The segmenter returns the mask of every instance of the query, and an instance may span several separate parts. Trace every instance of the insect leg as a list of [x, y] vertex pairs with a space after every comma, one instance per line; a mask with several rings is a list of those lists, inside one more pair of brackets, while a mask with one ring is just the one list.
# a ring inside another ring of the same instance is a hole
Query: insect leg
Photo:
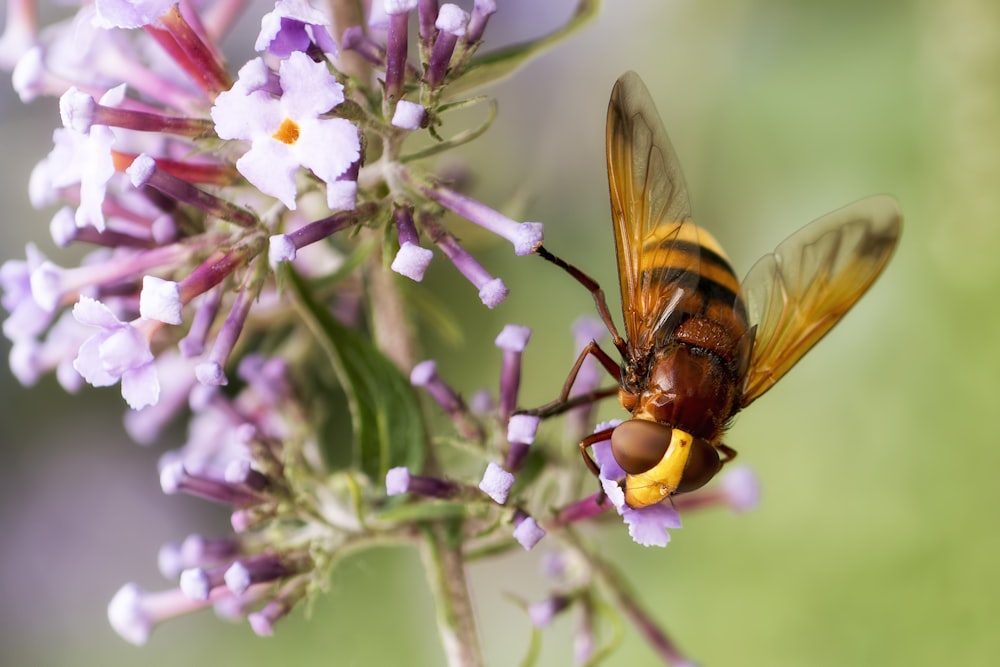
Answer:
[[730, 447], [724, 444], [720, 443], [715, 446], [723, 455], [721, 462], [723, 464], [727, 463], [732, 460], [737, 456], [737, 451]]
[[560, 414], [580, 405], [589, 402], [587, 399], [596, 400], [618, 394], [618, 387], [601, 389], [578, 397], [570, 398], [570, 394], [579, 372], [588, 355], [593, 355], [616, 381], [620, 382], [621, 370], [617, 363], [592, 340], [580, 353], [569, 373], [558, 398], [551, 402], [537, 408], [517, 412], [544, 418]]
[[610, 313], [603, 290], [595, 280], [579, 269], [546, 250], [542, 245], [535, 250], [539, 256], [561, 268], [582, 285], [592, 294], [600, 317], [611, 335], [615, 346], [624, 357], [627, 349], [626, 343], [617, 330]]
[[610, 427], [594, 433], [583, 439], [579, 444], [580, 451], [583, 459], [587, 466], [595, 477], [599, 477], [600, 471], [595, 460], [586, 451], [594, 444], [609, 439], [616, 427]]

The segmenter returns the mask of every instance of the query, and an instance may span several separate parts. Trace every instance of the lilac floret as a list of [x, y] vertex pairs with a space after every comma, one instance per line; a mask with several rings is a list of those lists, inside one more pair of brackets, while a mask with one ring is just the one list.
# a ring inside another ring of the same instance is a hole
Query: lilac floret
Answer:
[[79, 90], [74, 86], [60, 97], [59, 106], [61, 119], [64, 127], [85, 134], [89, 131], [94, 119], [97, 104], [92, 96]]
[[252, 583], [251, 573], [247, 567], [242, 563], [238, 561], [225, 570], [224, 578], [226, 586], [235, 594], [240, 595], [244, 593]]
[[272, 54], [281, 58], [286, 58], [296, 51], [307, 51], [311, 43], [315, 43], [324, 53], [337, 55], [336, 45], [327, 28], [328, 22], [324, 13], [314, 8], [305, 0], [279, 0], [275, 3], [274, 10], [264, 15], [261, 21], [261, 29], [254, 47], [257, 51], [267, 50]]
[[507, 351], [518, 352], [522, 352], [525, 348], [530, 339], [532, 330], [528, 327], [517, 325], [506, 325], [501, 331], [494, 341], [496, 346]]
[[490, 462], [478, 487], [496, 502], [501, 505], [506, 503], [511, 488], [515, 480], [515, 476], [494, 462]]
[[721, 489], [732, 509], [738, 512], [745, 512], [756, 508], [760, 500], [760, 487], [758, 478], [748, 466], [735, 466], [728, 469], [722, 476], [720, 480]]
[[492, 309], [504, 301], [510, 292], [501, 278], [494, 278], [481, 286], [479, 290], [479, 296], [483, 304]]
[[286, 234], [273, 235], [269, 239], [269, 247], [268, 260], [272, 269], [276, 269], [279, 264], [283, 262], [289, 262], [295, 259], [297, 250], [294, 242], [290, 236]]
[[404, 100], [400, 100], [397, 104], [391, 123], [393, 126], [409, 130], [418, 130], [425, 117], [425, 109], [422, 105]]
[[527, 444], [533, 444], [541, 419], [536, 416], [522, 414], [512, 415], [508, 423], [507, 434], [507, 440], [513, 443], [515, 442]]
[[212, 585], [211, 580], [207, 572], [202, 568], [190, 568], [181, 572], [179, 583], [181, 590], [190, 598], [196, 600], [209, 600]]
[[433, 257], [432, 251], [410, 242], [403, 242], [390, 267], [394, 271], [417, 282], [421, 281]]
[[530, 550], [547, 534], [545, 530], [539, 526], [533, 517], [526, 517], [518, 523], [513, 532], [513, 536], [522, 546], [526, 550]]
[[410, 480], [410, 475], [409, 470], [405, 467], [396, 467], [389, 470], [386, 474], [386, 492], [388, 496], [399, 495], [405, 493], [409, 490]]
[[160, 321], [167, 324], [178, 325], [182, 323], [181, 309], [182, 305], [179, 286], [177, 282], [164, 280], [154, 276], [147, 275], [143, 277], [143, 285], [140, 295], [140, 315], [144, 318]]
[[464, 36], [470, 16], [469, 14], [456, 5], [451, 3], [446, 3], [441, 5], [435, 27], [442, 31], [458, 37]]
[[670, 540], [670, 536], [666, 529], [677, 529], [681, 527], [681, 521], [678, 513], [674, 507], [667, 503], [659, 503], [638, 509], [634, 509], [626, 507], [619, 509], [625, 523], [629, 525], [629, 534], [635, 542], [643, 546], [665, 546]]
[[219, 363], [210, 361], [198, 364], [195, 369], [195, 373], [198, 380], [202, 385], [214, 387], [217, 386], [225, 386], [229, 383], [223, 368]]

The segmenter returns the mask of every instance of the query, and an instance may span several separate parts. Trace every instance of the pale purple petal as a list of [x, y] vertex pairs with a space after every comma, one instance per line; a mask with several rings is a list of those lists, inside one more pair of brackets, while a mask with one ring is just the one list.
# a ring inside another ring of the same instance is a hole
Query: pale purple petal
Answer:
[[507, 441], [514, 442], [529, 444], [533, 443], [539, 425], [541, 421], [539, 417], [530, 415], [519, 414], [511, 416], [508, 423], [507, 432]]
[[501, 505], [506, 503], [510, 490], [515, 480], [514, 475], [504, 469], [494, 462], [490, 462], [478, 487], [492, 498], [496, 502]]
[[530, 550], [546, 535], [546, 531], [539, 526], [533, 517], [526, 517], [516, 526], [513, 532], [513, 536], [522, 546], [526, 550]]
[[[212, 120], [215, 124], [216, 133], [223, 139], [252, 140], [259, 136], [270, 136], [279, 128], [283, 118], [280, 102], [263, 89], [250, 92], [241, 86], [235, 86], [229, 91], [223, 92], [217, 97], [211, 111]], [[249, 71], [256, 73], [256, 67]]]
[[297, 120], [314, 117], [326, 112], [344, 101], [343, 86], [337, 81], [324, 64], [315, 62], [303, 52], [294, 52], [280, 65], [279, 76], [282, 90], [281, 107], [286, 116]]
[[73, 367], [84, 379], [87, 383], [95, 387], [112, 386], [118, 382], [119, 377], [108, 372], [102, 362], [100, 355], [100, 348], [103, 336], [98, 334], [85, 341], [80, 347], [76, 358], [73, 363]]
[[154, 622], [142, 609], [143, 591], [136, 585], [131, 583], [122, 587], [114, 596], [110, 602], [107, 610], [109, 621], [113, 629], [125, 640], [136, 645], [143, 645], [147, 641], [153, 626]]
[[196, 377], [201, 384], [207, 386], [224, 386], [228, 384], [228, 380], [223, 368], [218, 362], [205, 362], [197, 365], [195, 369]]
[[494, 278], [483, 285], [479, 291], [479, 296], [483, 304], [492, 309], [504, 301], [510, 292], [501, 278]]
[[97, 104], [92, 96], [72, 86], [60, 97], [59, 102], [60, 117], [64, 127], [85, 134], [90, 130]]
[[350, 180], [336, 180], [327, 184], [327, 205], [332, 211], [343, 210], [354, 210], [356, 207], [357, 195], [357, 182]]
[[756, 508], [760, 501], [760, 485], [756, 474], [747, 466], [732, 466], [721, 477], [720, 484], [722, 491], [730, 505], [736, 512], [745, 512]]
[[115, 139], [112, 129], [106, 126], [97, 125], [90, 129], [83, 156], [80, 184], [80, 205], [76, 214], [77, 226], [92, 226], [102, 232], [105, 228], [105, 221], [102, 209], [108, 183], [115, 172], [111, 149]]
[[425, 117], [425, 109], [422, 105], [404, 100], [400, 100], [397, 104], [391, 123], [393, 126], [409, 130], [418, 130]]
[[134, 410], [138, 410], [144, 407], [156, 404], [159, 400], [160, 388], [156, 369], [154, 363], [148, 363], [140, 367], [128, 370], [122, 375], [121, 384], [122, 395], [128, 405]]
[[146, 275], [143, 279], [143, 285], [140, 295], [140, 314], [143, 318], [156, 320], [173, 325], [178, 325], [182, 323], [182, 306], [178, 282], [164, 280], [154, 276]]
[[296, 193], [295, 176], [300, 164], [286, 145], [268, 137], [254, 142], [253, 147], [236, 162], [237, 169], [255, 186], [262, 192], [278, 199], [290, 210], [296, 210]]
[[529, 605], [528, 609], [528, 613], [532, 626], [538, 628], [548, 626], [558, 612], [562, 610], [565, 605], [555, 598], [548, 598], [548, 599]]
[[100, 356], [106, 370], [113, 375], [121, 375], [130, 370], [138, 368], [152, 361], [153, 357], [148, 341], [138, 329], [129, 325], [123, 325], [107, 331], [100, 345]]
[[73, 309], [73, 315], [75, 319], [83, 325], [97, 327], [104, 329], [108, 329], [124, 325], [106, 305], [95, 299], [83, 295]]
[[[611, 441], [609, 437], [608, 439], [593, 444], [592, 452], [600, 470], [601, 478], [616, 482], [624, 479], [626, 473], [620, 466], [614, 458], [611, 447]], [[603, 422], [597, 425], [594, 430], [595, 433], [620, 424], [622, 420], [612, 420], [608, 422]]]
[[153, 23], [176, 3], [176, 0], [96, 0], [96, 14], [93, 20], [95, 25], [102, 28], [115, 28], [134, 29]]
[[286, 58], [294, 52], [307, 50], [311, 38], [326, 53], [336, 54], [336, 46], [327, 29], [328, 22], [325, 15], [303, 0], [278, 0], [273, 11], [264, 16], [261, 23], [261, 29], [255, 44], [255, 50], [260, 51], [267, 50], [278, 57]]
[[296, 247], [290, 236], [286, 234], [281, 234], [277, 235], [272, 235], [269, 239], [269, 245], [268, 260], [270, 265], [274, 270], [281, 262], [286, 262], [293, 261], [296, 256]]
[[494, 344], [501, 349], [516, 352], [523, 352], [530, 339], [532, 331], [531, 328], [518, 325], [506, 325], [495, 339]]
[[46, 259], [30, 273], [29, 283], [32, 297], [36, 304], [46, 312], [55, 312], [63, 293], [64, 285], [63, 277], [66, 271]]
[[629, 509], [625, 502], [625, 498], [623, 490], [616, 481], [607, 479], [602, 476], [600, 480], [603, 490], [608, 499], [612, 502], [613, 506], [621, 513], [623, 509]]
[[246, 566], [238, 561], [225, 570], [224, 579], [227, 587], [235, 594], [240, 595], [244, 593], [248, 589], [252, 582], [250, 573]]
[[625, 523], [629, 525], [629, 534], [635, 542], [643, 546], [665, 546], [671, 540], [667, 529], [681, 528], [680, 518], [676, 510], [669, 503], [659, 503], [638, 509], [626, 508], [620, 510]]
[[305, 118], [300, 121], [300, 136], [295, 145], [302, 165], [313, 171], [318, 177], [329, 185], [334, 183], [360, 156], [360, 141], [357, 127], [346, 119], [327, 119]]
[[396, 467], [389, 470], [386, 474], [386, 494], [389, 496], [399, 495], [407, 492], [409, 488], [410, 478], [409, 470], [405, 467]]
[[179, 583], [180, 589], [189, 597], [194, 600], [209, 600], [211, 589], [211, 582], [208, 574], [203, 568], [197, 567], [184, 569], [180, 574]]
[[438, 29], [458, 37], [464, 36], [470, 15], [455, 4], [449, 3], [441, 5], [435, 25]]
[[433, 252], [413, 243], [405, 242], [400, 247], [390, 267], [394, 271], [411, 279], [418, 282], [422, 281], [423, 276], [433, 257]]

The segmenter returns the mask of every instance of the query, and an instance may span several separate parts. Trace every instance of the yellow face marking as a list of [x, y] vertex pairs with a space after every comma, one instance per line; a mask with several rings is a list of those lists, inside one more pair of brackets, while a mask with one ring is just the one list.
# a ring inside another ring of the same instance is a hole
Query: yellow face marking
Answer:
[[677, 429], [673, 429], [670, 445], [659, 463], [645, 473], [625, 475], [625, 502], [630, 508], [637, 509], [658, 503], [668, 497], [678, 488], [690, 454], [693, 436]]

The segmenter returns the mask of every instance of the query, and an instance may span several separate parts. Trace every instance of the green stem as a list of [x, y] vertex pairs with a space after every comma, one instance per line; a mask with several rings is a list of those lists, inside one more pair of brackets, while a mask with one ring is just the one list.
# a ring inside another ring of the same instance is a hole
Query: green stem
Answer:
[[[442, 520], [426, 524], [423, 530], [422, 554], [437, 609], [437, 624], [449, 667], [482, 667], [483, 661], [465, 570], [460, 539], [450, 539], [449, 534], [461, 534], [460, 525], [454, 533], [448, 529], [457, 527], [454, 522]], [[373, 253], [368, 262], [369, 299], [375, 342], [382, 352], [407, 374], [416, 361], [416, 348], [405, 302], [398, 289], [396, 276], [385, 269], [380, 253]], [[335, 36], [338, 40], [347, 26], [364, 24], [360, 0], [328, 0], [332, 11]], [[340, 69], [362, 81], [369, 81], [371, 66], [351, 52], [342, 52]], [[388, 136], [385, 150], [391, 159], [397, 158], [401, 137]], [[426, 472], [433, 475], [438, 468], [432, 448], [428, 446]]]
[[444, 522], [436, 522], [423, 527], [423, 540], [421, 552], [436, 605], [437, 623], [448, 667], [480, 667], [484, 665], [464, 566], [464, 559], [459, 542], [448, 535], [448, 528]]

